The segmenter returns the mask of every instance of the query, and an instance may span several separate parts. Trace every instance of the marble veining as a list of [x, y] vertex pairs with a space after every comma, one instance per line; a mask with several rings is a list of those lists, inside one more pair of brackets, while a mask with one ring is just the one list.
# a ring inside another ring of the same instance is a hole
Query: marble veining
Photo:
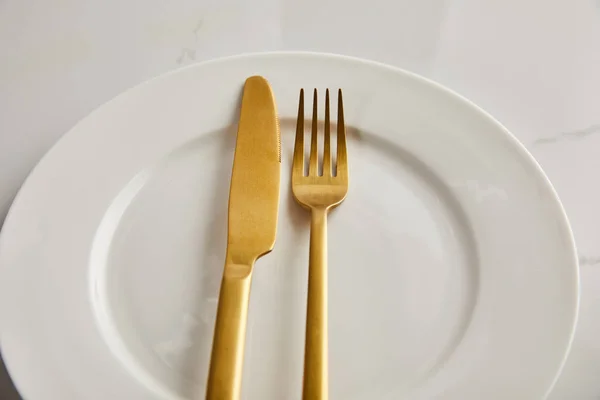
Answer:
[[582, 139], [591, 135], [595, 134], [600, 133], [600, 124], [593, 124], [585, 128], [562, 132], [558, 134], [558, 135], [540, 138], [534, 141], [532, 145], [542, 145], [555, 143], [560, 141]]
[[600, 265], [600, 256], [588, 256], [580, 255], [579, 260], [580, 267], [581, 266], [596, 265]]
[[193, 38], [193, 42], [192, 46], [188, 47], [183, 47], [179, 56], [177, 57], [176, 62], [178, 64], [182, 64], [189, 61], [190, 62], [196, 61], [197, 52], [196, 50], [199, 40], [199, 33], [202, 28], [204, 23], [204, 19], [200, 18], [192, 31]]

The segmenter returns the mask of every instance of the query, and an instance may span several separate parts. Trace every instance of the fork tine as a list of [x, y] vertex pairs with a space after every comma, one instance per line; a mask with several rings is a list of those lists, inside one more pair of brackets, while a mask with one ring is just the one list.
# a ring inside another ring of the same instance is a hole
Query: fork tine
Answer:
[[327, 177], [332, 175], [331, 161], [330, 138], [330, 108], [329, 89], [326, 90], [325, 109], [325, 117], [324, 140], [324, 146], [323, 169], [323, 176]]
[[338, 91], [338, 110], [337, 133], [337, 175], [342, 177], [347, 178], [348, 174], [347, 152], [346, 141], [346, 131], [345, 127], [343, 105], [342, 91], [340, 88]]
[[317, 93], [317, 89], [314, 89], [313, 104], [312, 126], [311, 137], [311, 144], [309, 162], [309, 176], [318, 176], [318, 159], [317, 136], [318, 126]]
[[300, 89], [297, 123], [294, 151], [292, 168], [293, 172], [293, 176], [304, 176], [304, 90]]

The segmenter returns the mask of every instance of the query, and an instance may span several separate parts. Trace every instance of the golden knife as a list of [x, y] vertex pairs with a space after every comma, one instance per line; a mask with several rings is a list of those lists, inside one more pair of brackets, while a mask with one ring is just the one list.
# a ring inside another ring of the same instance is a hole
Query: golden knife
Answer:
[[237, 400], [240, 396], [246, 325], [252, 272], [254, 263], [258, 258], [272, 250], [275, 240], [279, 201], [281, 151], [279, 129], [274, 98], [270, 85], [263, 77], [253, 76], [246, 80], [243, 93], [231, 181], [229, 202], [228, 237], [225, 266], [220, 291], [206, 395], [206, 400]]

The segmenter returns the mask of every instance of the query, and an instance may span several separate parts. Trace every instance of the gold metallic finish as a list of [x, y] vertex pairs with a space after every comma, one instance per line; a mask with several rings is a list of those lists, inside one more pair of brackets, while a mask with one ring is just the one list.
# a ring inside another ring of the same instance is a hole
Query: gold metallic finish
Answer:
[[245, 81], [231, 181], [229, 204], [228, 237], [225, 266], [220, 291], [206, 395], [206, 400], [238, 400], [240, 396], [247, 315], [253, 265], [258, 258], [272, 250], [275, 242], [279, 200], [280, 172], [280, 147], [279, 128], [274, 97], [268, 82], [260, 76], [252, 76]]
[[329, 210], [343, 201], [348, 191], [348, 168], [345, 123], [344, 124], [342, 91], [338, 91], [337, 152], [337, 173], [333, 175], [330, 142], [330, 123], [329, 90], [326, 91], [324, 141], [323, 172], [321, 177], [318, 172], [317, 109], [317, 90], [314, 91], [313, 102], [313, 113], [311, 131], [311, 146], [309, 158], [309, 174], [304, 176], [304, 91], [300, 90], [296, 136], [292, 170], [292, 191], [297, 201], [311, 212], [312, 217], [311, 221], [307, 316], [303, 386], [303, 400], [328, 400], [328, 340], [327, 317], [327, 214]]

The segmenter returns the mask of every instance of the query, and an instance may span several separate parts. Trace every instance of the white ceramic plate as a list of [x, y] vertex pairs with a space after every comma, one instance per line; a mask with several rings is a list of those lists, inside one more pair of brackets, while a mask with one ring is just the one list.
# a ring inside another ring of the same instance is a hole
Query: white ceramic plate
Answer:
[[571, 341], [578, 307], [578, 270], [572, 236], [563, 210], [548, 180], [530, 155], [506, 129], [475, 105], [434, 83], [395, 68], [345, 57], [302, 53], [281, 53], [233, 57], [189, 67], [147, 82], [113, 99], [78, 124], [43, 158], [20, 191], [3, 228], [0, 245], [1, 347], [9, 370], [23, 396], [29, 400], [162, 399], [202, 398], [225, 248], [227, 199], [240, 95], [245, 77], [258, 73], [270, 79], [278, 104], [283, 138], [282, 191], [278, 237], [274, 252], [257, 263], [252, 290], [243, 387], [244, 399], [299, 399], [301, 390], [308, 248], [308, 214], [293, 202], [288, 180], [299, 88], [343, 88], [348, 126], [351, 187], [346, 201], [330, 216], [329, 247], [330, 287], [330, 390], [332, 399], [542, 399], [559, 375]]

